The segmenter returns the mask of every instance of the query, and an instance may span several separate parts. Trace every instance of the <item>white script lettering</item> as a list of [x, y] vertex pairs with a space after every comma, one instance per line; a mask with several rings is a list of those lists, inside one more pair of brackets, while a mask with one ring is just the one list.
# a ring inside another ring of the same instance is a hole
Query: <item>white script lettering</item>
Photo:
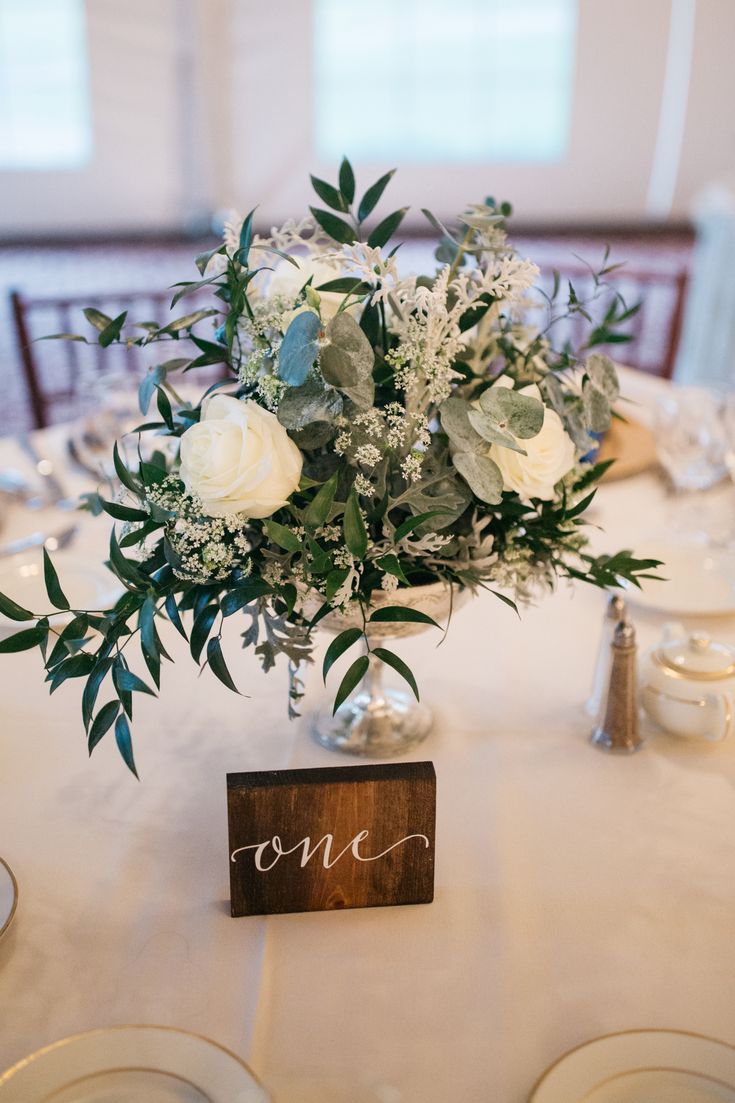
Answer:
[[[306, 837], [290, 848], [284, 848], [279, 835], [274, 835], [272, 839], [238, 848], [231, 853], [231, 862], [235, 862], [239, 854], [249, 850], [255, 850], [254, 859], [256, 869], [261, 872], [266, 872], [273, 868], [282, 857], [296, 852], [302, 847], [300, 865], [303, 869], [324, 843], [322, 862], [324, 869], [330, 869], [350, 850], [355, 861], [370, 862], [378, 860], [397, 847], [413, 839], [423, 839], [425, 848], [430, 846], [428, 837], [422, 834], [412, 834], [400, 839], [376, 855], [368, 856], [362, 855], [359, 851], [360, 844], [369, 836], [369, 830], [361, 830], [354, 837], [336, 856], [332, 857], [334, 839], [332, 833], [327, 833], [312, 846], [310, 836]], [[265, 856], [269, 846], [274, 854], [273, 858], [268, 865]]]

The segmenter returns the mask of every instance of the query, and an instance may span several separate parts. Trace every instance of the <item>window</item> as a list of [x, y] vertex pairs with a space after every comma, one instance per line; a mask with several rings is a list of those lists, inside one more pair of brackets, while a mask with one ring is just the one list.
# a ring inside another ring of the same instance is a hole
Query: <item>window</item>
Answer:
[[92, 153], [92, 137], [84, 11], [83, 0], [0, 0], [0, 170], [16, 171], [74, 169], [88, 163]]
[[564, 158], [567, 150], [573, 89], [577, 0], [370, 0], [314, 0], [314, 46], [315, 146], [321, 159], [333, 163], [347, 150], [356, 161], [471, 164], [555, 162]]

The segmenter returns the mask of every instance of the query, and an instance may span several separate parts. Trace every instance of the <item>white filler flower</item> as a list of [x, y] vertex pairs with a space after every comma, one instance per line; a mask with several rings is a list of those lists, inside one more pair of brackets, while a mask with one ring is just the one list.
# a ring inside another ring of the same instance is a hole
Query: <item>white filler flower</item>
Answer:
[[[574, 443], [566, 432], [558, 413], [546, 406], [542, 428], [535, 437], [517, 441], [528, 455], [524, 455], [505, 447], [493, 444], [490, 454], [502, 473], [505, 491], [515, 491], [525, 502], [532, 499], [551, 500], [555, 497], [555, 486], [574, 465], [576, 456]], [[541, 400], [541, 395], [537, 386], [533, 384], [520, 389], [519, 393]], [[501, 377], [494, 386], [512, 386], [511, 382], [505, 377]]]
[[252, 400], [242, 401], [225, 395], [214, 395], [203, 403], [201, 421], [190, 427], [181, 437], [181, 477], [188, 492], [199, 497], [208, 516], [217, 517], [237, 513], [253, 518], [267, 518], [285, 504], [299, 484], [303, 459], [299, 450], [275, 416]]

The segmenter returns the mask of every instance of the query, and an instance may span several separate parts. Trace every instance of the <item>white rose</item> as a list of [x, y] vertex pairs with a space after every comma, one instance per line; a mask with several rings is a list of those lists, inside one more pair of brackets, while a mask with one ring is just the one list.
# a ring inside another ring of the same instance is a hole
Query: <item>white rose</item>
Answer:
[[[546, 407], [542, 428], [535, 437], [517, 441], [528, 455], [523, 455], [503, 446], [491, 445], [491, 456], [501, 470], [505, 491], [514, 491], [525, 501], [532, 499], [553, 500], [555, 484], [574, 466], [576, 456], [574, 443], [566, 432], [559, 416], [553, 409]], [[538, 387], [531, 385], [520, 390], [521, 394], [540, 399]], [[513, 386], [508, 377], [501, 377], [494, 386]]]
[[251, 400], [244, 401], [228, 396], [216, 394], [204, 401], [200, 422], [186, 430], [181, 439], [181, 476], [187, 491], [201, 497], [206, 515], [216, 517], [241, 512], [252, 518], [267, 518], [285, 504], [299, 484], [303, 462], [301, 453], [274, 415]]
[[[316, 290], [320, 285], [341, 277], [340, 268], [320, 260], [307, 257], [294, 257], [298, 267], [282, 259], [275, 267], [268, 282], [267, 291], [268, 297], [281, 296], [287, 299], [295, 299], [306, 282], [311, 278], [311, 286]], [[319, 291], [320, 301], [320, 313], [322, 321], [327, 322], [335, 316], [345, 297], [344, 293]], [[294, 315], [309, 307], [305, 305], [294, 311]]]

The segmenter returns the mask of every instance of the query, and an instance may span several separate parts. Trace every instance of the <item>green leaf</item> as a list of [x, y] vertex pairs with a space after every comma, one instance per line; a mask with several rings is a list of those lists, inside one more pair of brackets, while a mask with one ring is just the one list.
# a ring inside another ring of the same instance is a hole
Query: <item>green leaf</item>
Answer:
[[398, 543], [416, 529], [433, 518], [439, 516], [449, 516], [448, 511], [436, 509], [424, 512], [406, 519], [396, 528], [393, 538], [394, 543]]
[[161, 333], [177, 334], [186, 329], [190, 328], [199, 321], [220, 313], [216, 308], [203, 308], [183, 316], [169, 323], [161, 329]]
[[169, 429], [174, 430], [174, 424], [172, 407], [168, 396], [162, 387], [157, 387], [157, 407], [160, 414]]
[[310, 370], [317, 359], [319, 351], [317, 339], [321, 329], [321, 322], [319, 316], [311, 311], [306, 311], [294, 317], [288, 328], [281, 344], [278, 357], [278, 375], [291, 386], [297, 387], [304, 384]]
[[118, 717], [115, 723], [115, 737], [118, 748], [125, 763], [137, 779], [138, 776], [134, 761], [131, 736], [128, 721], [125, 715], [121, 713]]
[[196, 617], [193, 624], [190, 641], [190, 652], [195, 661], [198, 662], [205, 643], [208, 638], [215, 620], [220, 611], [218, 604], [207, 604]]
[[368, 546], [368, 537], [364, 522], [361, 514], [357, 497], [353, 488], [349, 494], [345, 508], [343, 520], [343, 528], [345, 543], [351, 554], [358, 560], [364, 559]]
[[102, 500], [101, 504], [104, 511], [117, 520], [128, 521], [150, 521], [150, 515], [144, 510], [132, 507], [124, 506], [116, 502]]
[[373, 291], [373, 285], [363, 281], [356, 277], [341, 277], [327, 281], [315, 288], [320, 292], [333, 292], [344, 294], [364, 295]]
[[117, 442], [115, 442], [113, 448], [113, 461], [116, 473], [118, 478], [123, 485], [134, 493], [139, 495], [141, 489], [140, 485], [126, 466], [120, 456]]
[[339, 187], [348, 207], [352, 204], [355, 194], [355, 179], [353, 169], [347, 157], [343, 157], [339, 170]]
[[107, 325], [100, 333], [98, 338], [99, 344], [103, 347], [107, 347], [119, 338], [123, 326], [127, 316], [127, 311], [124, 311]]
[[369, 618], [370, 623], [388, 623], [399, 622], [422, 623], [431, 625], [440, 628], [439, 624], [432, 618], [419, 610], [402, 606], [385, 606], [375, 609]]
[[346, 672], [338, 689], [335, 699], [333, 710], [333, 715], [341, 705], [364, 677], [367, 672], [369, 665], [369, 659], [367, 655], [363, 655], [356, 659]]
[[[197, 268], [201, 274], [203, 274], [210, 260], [216, 255], [226, 255], [226, 247], [224, 244], [201, 253], [196, 257], [195, 262]], [[213, 278], [219, 278], [218, 276]]]
[[368, 237], [368, 245], [371, 247], [383, 247], [392, 237], [400, 225], [408, 209], [408, 206], [394, 212], [381, 221]]
[[0, 639], [0, 653], [15, 653], [33, 648], [33, 647], [41, 644], [47, 637], [49, 629], [37, 626], [23, 630], [8, 637]]
[[307, 507], [304, 514], [304, 522], [307, 527], [315, 529], [325, 524], [331, 510], [337, 487], [338, 475], [336, 471], [331, 477], [321, 488]]
[[88, 735], [88, 753], [91, 756], [93, 750], [110, 728], [114, 722], [120, 709], [120, 702], [114, 699], [103, 706], [95, 718]]
[[544, 424], [545, 406], [540, 400], [505, 387], [493, 387], [482, 393], [479, 402], [482, 411], [497, 423], [498, 427], [521, 439], [528, 439], [537, 436]]
[[147, 414], [153, 394], [155, 393], [157, 386], [165, 380], [167, 371], [164, 365], [160, 364], [150, 368], [140, 382], [138, 389], [138, 395], [139, 407], [143, 415]]
[[268, 518], [264, 524], [265, 529], [270, 540], [277, 545], [287, 551], [292, 552], [297, 552], [301, 550], [301, 542], [297, 536], [289, 529], [285, 526]]
[[326, 579], [325, 586], [325, 594], [326, 602], [330, 603], [348, 576], [349, 572], [349, 568], [339, 568], [329, 572]]
[[227, 617], [235, 613], [259, 598], [273, 591], [271, 587], [265, 580], [255, 578], [251, 580], [246, 580], [228, 593], [221, 599], [220, 606], [223, 616]]
[[376, 564], [387, 573], [397, 578], [407, 585], [411, 585], [405, 575], [398, 558], [392, 554], [387, 554], [375, 560]]
[[480, 500], [490, 504], [498, 504], [502, 501], [503, 479], [502, 474], [497, 464], [489, 457], [472, 452], [455, 452], [452, 457], [452, 462], [455, 468]]
[[419, 691], [414, 675], [408, 666], [401, 658], [391, 651], [381, 647], [373, 648], [373, 654], [378, 658], [396, 671], [410, 686], [417, 700], [420, 700]]
[[61, 588], [56, 570], [55, 569], [45, 546], [43, 546], [44, 577], [46, 589], [49, 599], [56, 608], [62, 610], [68, 610], [70, 606], [68, 601]]
[[87, 320], [98, 332], [102, 332], [112, 323], [113, 319], [95, 308], [89, 307], [83, 310], [84, 315]]
[[384, 175], [366, 190], [359, 204], [357, 218], [361, 223], [367, 219], [380, 200], [387, 185], [395, 173], [395, 168]]
[[123, 580], [139, 586], [143, 581], [141, 575], [134, 562], [125, 558], [119, 548], [115, 533], [114, 528], [110, 535], [110, 562], [115, 573]]
[[333, 665], [341, 655], [358, 641], [363, 635], [362, 629], [356, 628], [350, 628], [343, 631], [332, 640], [325, 654], [323, 665], [323, 679], [325, 683], [329, 671]]
[[4, 594], [0, 593], [0, 612], [11, 620], [18, 621], [25, 621], [34, 619], [34, 614], [20, 606]]
[[310, 180], [315, 191], [321, 200], [334, 210], [344, 212], [348, 209], [349, 204], [345, 202], [344, 198], [339, 190], [325, 181], [310, 174]]
[[118, 668], [113, 673], [113, 681], [115, 686], [118, 691], [130, 693], [135, 692], [140, 692], [152, 696], [156, 696], [155, 692], [139, 677], [131, 671], [126, 669]]
[[229, 689], [234, 693], [240, 694], [228, 670], [222, 651], [220, 641], [216, 636], [209, 640], [207, 647], [207, 658], [210, 668], [218, 679]]
[[85, 731], [89, 730], [90, 723], [100, 688], [112, 665], [112, 658], [97, 659], [97, 664], [88, 677], [82, 696], [82, 715]]
[[343, 219], [327, 211], [312, 207], [309, 208], [316, 221], [327, 234], [336, 241], [343, 244], [350, 244], [354, 242], [356, 238], [355, 232], [351, 226]]
[[167, 616], [179, 634], [188, 642], [188, 637], [182, 623], [175, 596], [171, 594], [165, 599], [165, 608]]
[[244, 219], [240, 232], [239, 241], [239, 248], [237, 256], [241, 264], [245, 266], [248, 264], [250, 248], [251, 248], [253, 232], [253, 218], [256, 208], [253, 208]]

